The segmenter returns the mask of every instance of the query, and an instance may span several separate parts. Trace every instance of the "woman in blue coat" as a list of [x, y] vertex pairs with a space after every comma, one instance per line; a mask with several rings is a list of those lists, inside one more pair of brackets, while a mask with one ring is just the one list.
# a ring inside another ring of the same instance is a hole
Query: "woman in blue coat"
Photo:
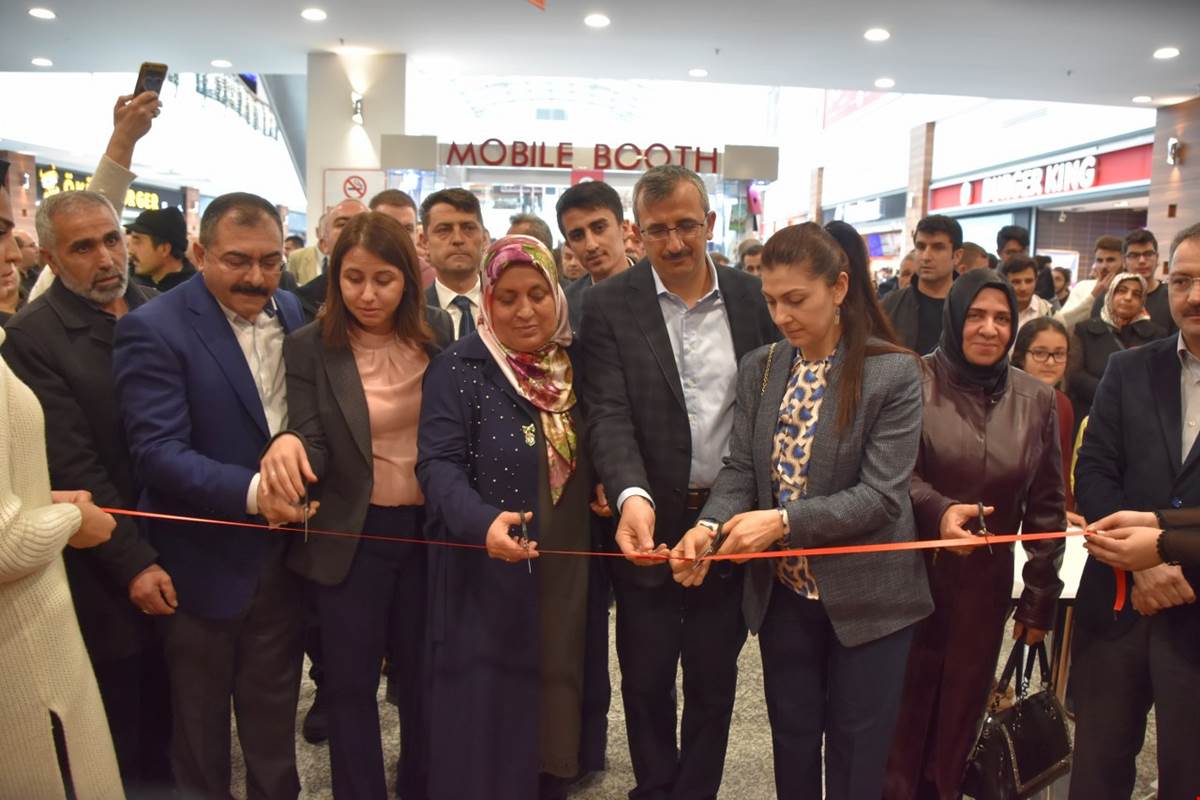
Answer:
[[579, 771], [588, 577], [586, 558], [539, 554], [539, 549], [587, 551], [589, 543], [588, 505], [591, 483], [574, 392], [566, 304], [550, 251], [531, 237], [509, 236], [493, 244], [485, 258], [481, 312], [477, 332], [459, 341], [431, 364], [424, 380], [417, 474], [425, 495], [430, 540], [486, 548], [432, 547], [430, 555], [430, 797], [529, 800], [565, 797], [566, 781]]

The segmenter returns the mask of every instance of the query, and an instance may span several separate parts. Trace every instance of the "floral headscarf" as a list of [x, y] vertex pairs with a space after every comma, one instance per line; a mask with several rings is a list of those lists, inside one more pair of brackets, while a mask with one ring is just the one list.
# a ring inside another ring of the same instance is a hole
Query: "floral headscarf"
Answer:
[[[482, 301], [478, 332], [502, 372], [516, 391], [538, 409], [547, 449], [551, 498], [556, 506], [577, 464], [577, 435], [570, 411], [576, 404], [571, 363], [565, 349], [572, 341], [565, 295], [560, 285], [553, 254], [538, 240], [529, 236], [509, 235], [493, 243], [486, 253], [482, 283]], [[495, 334], [491, 316], [494, 286], [505, 271], [514, 266], [532, 266], [541, 272], [550, 287], [556, 314], [556, 330], [545, 344], [535, 352], [514, 351], [503, 344]]]
[[1130, 272], [1124, 272], [1115, 276], [1110, 283], [1101, 312], [1101, 319], [1112, 328], [1119, 330], [1124, 326], [1118, 323], [1114, 307], [1116, 291], [1121, 284], [1128, 281], [1137, 281], [1143, 291], [1143, 305], [1141, 313], [1123, 324], [1128, 325], [1142, 319], [1149, 319], [1150, 315], [1145, 307], [1145, 296], [1147, 292], [1147, 280], [1139, 274]]

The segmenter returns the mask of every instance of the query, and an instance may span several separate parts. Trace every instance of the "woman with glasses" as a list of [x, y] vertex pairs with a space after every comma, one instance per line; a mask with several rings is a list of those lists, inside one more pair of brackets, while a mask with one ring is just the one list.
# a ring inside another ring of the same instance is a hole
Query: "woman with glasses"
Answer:
[[589, 501], [593, 488], [575, 391], [567, 307], [551, 251], [535, 238], [513, 234], [496, 241], [485, 254], [478, 330], [458, 341], [431, 365], [424, 381], [417, 474], [429, 506], [429, 537], [445, 545], [430, 550], [430, 797], [435, 799], [554, 800], [565, 798], [567, 782], [579, 772], [585, 672], [589, 564], [586, 558], [541, 554], [541, 549], [585, 551], [590, 548]]
[[1023, 370], [1054, 389], [1058, 416], [1060, 444], [1062, 449], [1064, 488], [1066, 496], [1068, 523], [1082, 528], [1083, 518], [1074, 513], [1074, 500], [1071, 485], [1071, 468], [1073, 453], [1074, 414], [1070, 400], [1062, 391], [1070, 353], [1070, 343], [1066, 328], [1054, 317], [1040, 317], [1026, 323], [1019, 330], [1011, 357], [1012, 366]]
[[1075, 418], [1081, 422], [1089, 413], [1096, 390], [1111, 355], [1116, 352], [1150, 342], [1168, 336], [1168, 331], [1153, 321], [1145, 306], [1147, 283], [1145, 278], [1136, 273], [1126, 272], [1118, 275], [1111, 281], [1100, 316], [1078, 324], [1075, 329], [1075, 336], [1079, 346], [1079, 356], [1069, 378], [1069, 393], [1074, 404]]
[[[912, 476], [911, 495], [919, 538], [977, 542], [981, 531], [1001, 533], [1063, 531], [1066, 521], [1058, 422], [1053, 389], [1010, 365], [1009, 357], [1018, 317], [1016, 296], [1010, 284], [992, 269], [974, 269], [958, 277], [946, 300], [941, 338], [937, 349], [925, 358], [923, 429], [917, 463]], [[909, 658], [897, 735], [889, 757], [885, 796], [888, 800], [958, 800], [968, 757], [993, 683], [1012, 596], [1014, 557], [1012, 544], [936, 549], [927, 560], [935, 611], [918, 625]], [[1052, 626], [1062, 584], [1057, 573], [1064, 545], [1060, 539], [1023, 543], [1028, 559], [1022, 573], [1025, 586], [1015, 612], [1014, 636], [1038, 643]]]
[[398, 780], [399, 795], [407, 799], [425, 797], [420, 657], [424, 635], [427, 554], [423, 545], [388, 540], [422, 537], [425, 499], [415, 474], [422, 378], [431, 359], [453, 339], [448, 314], [426, 306], [413, 240], [398, 221], [380, 212], [355, 215], [342, 230], [331, 253], [324, 309], [318, 320], [291, 334], [284, 343], [289, 430], [277, 436], [262, 461], [261, 475], [267, 491], [297, 505], [307, 498], [319, 507], [321, 528], [359, 536], [292, 536], [287, 565], [314, 583], [324, 661], [321, 695], [327, 705], [333, 790], [336, 797], [383, 797], [387, 795], [377, 700], [381, 661], [388, 654], [398, 677], [401, 751]]
[[[907, 491], [920, 435], [921, 397], [919, 359], [894, 343], [894, 334], [874, 295], [863, 241], [851, 226], [835, 221], [827, 231], [812, 222], [788, 227], [771, 236], [762, 254], [762, 289], [775, 322], [787, 340], [752, 351], [741, 363], [730, 453], [696, 525], [671, 552], [674, 579], [687, 588], [702, 584], [713, 562], [695, 559], [712, 546], [721, 555], [744, 556], [774, 549], [911, 541], [915, 527]], [[779, 797], [879, 800], [914, 624], [931, 612], [922, 557], [909, 552], [752, 560], [747, 568], [743, 604], [748, 626], [759, 635], [765, 692], [772, 737], [776, 792]]]

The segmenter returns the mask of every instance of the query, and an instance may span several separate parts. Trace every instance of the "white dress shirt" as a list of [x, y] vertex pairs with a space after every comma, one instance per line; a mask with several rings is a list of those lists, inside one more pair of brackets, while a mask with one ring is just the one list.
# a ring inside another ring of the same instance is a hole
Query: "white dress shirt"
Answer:
[[[285, 332], [272, 299], [252, 323], [218, 302], [229, 323], [246, 361], [262, 404], [270, 435], [274, 436], [287, 425], [287, 404], [284, 360], [282, 348]], [[249, 484], [246, 504], [247, 514], [258, 514], [257, 497], [260, 475], [256, 473]]]
[[1181, 453], [1182, 463], [1186, 462], [1200, 432], [1200, 359], [1189, 350], [1180, 331], [1178, 335], [1178, 352], [1181, 363]]
[[[435, 279], [434, 285], [438, 300], [438, 305], [450, 315], [454, 334], [457, 339], [461, 317], [461, 311], [451, 303], [460, 294], [443, 284], [439, 279]], [[477, 279], [476, 283], [465, 295], [469, 301], [474, 319], [478, 321], [481, 304], [481, 282]]]

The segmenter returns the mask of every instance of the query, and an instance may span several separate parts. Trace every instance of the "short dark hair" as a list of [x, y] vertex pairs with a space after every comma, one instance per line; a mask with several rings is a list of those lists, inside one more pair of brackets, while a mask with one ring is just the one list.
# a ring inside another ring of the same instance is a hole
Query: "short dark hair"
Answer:
[[1095, 251], [1102, 250], [1121, 253], [1123, 250], [1123, 243], [1120, 237], [1109, 235], [1104, 235], [1097, 239], [1093, 247], [1093, 256]]
[[420, 207], [420, 221], [423, 226], [428, 227], [430, 212], [433, 206], [440, 204], [446, 204], [458, 211], [474, 215], [482, 227], [484, 225], [479, 200], [473, 193], [463, 188], [453, 187], [434, 192], [425, 198]]
[[913, 235], [914, 243], [917, 235], [923, 233], [927, 235], [940, 234], [947, 235], [951, 242], [953, 250], [961, 249], [963, 245], [963, 235], [961, 225], [953, 218], [943, 215], [931, 215], [919, 220]]
[[202, 246], [209, 247], [212, 243], [218, 223], [227, 215], [231, 215], [235, 225], [248, 227], [258, 224], [264, 218], [274, 223], [279, 229], [282, 238], [283, 230], [282, 223], [277, 208], [267, 200], [259, 195], [243, 192], [234, 192], [218, 196], [209, 204], [201, 218], [199, 233], [199, 241]]
[[1029, 231], [1022, 226], [1014, 225], [1006, 225], [1000, 229], [997, 235], [996, 242], [996, 249], [998, 254], [1001, 251], [1006, 243], [1010, 241], [1015, 241], [1020, 245], [1023, 250], [1027, 250], [1030, 243]]
[[1200, 240], [1200, 223], [1196, 223], [1182, 230], [1174, 237], [1170, 246], [1169, 255], [1169, 262], [1173, 261], [1176, 251], [1185, 241], [1194, 240]]
[[744, 250], [742, 254], [743, 263], [746, 256], [753, 256], [762, 254], [766, 247], [760, 243], [758, 244], [754, 244]]
[[349, 328], [359, 325], [346, 305], [341, 291], [340, 278], [346, 254], [356, 247], [361, 247], [399, 270], [404, 280], [403, 294], [393, 317], [395, 334], [401, 339], [419, 346], [431, 342], [432, 334], [425, 317], [425, 294], [422, 288], [419, 260], [411, 236], [397, 220], [380, 212], [369, 212], [351, 217], [341, 232], [330, 255], [326, 299], [320, 317], [321, 335], [328, 347], [349, 347]]
[[993, 253], [988, 253], [987, 256], [989, 263], [989, 269], [996, 270], [999, 268], [999, 258]]
[[1071, 270], [1065, 267], [1052, 267], [1052, 272], [1062, 276], [1065, 284], [1069, 284], [1071, 280], [1072, 276]]
[[1036, 261], [1029, 256], [1017, 254], [1009, 257], [1002, 262], [1000, 269], [1001, 273], [1006, 277], [1029, 270], [1033, 271], [1035, 277], [1038, 273], [1038, 269]]
[[1044, 255], [1035, 255], [1033, 257], [1039, 273], [1052, 265], [1052, 258]]
[[288, 235], [284, 240], [285, 243], [291, 242], [301, 248], [305, 246], [304, 238], [298, 235]]
[[373, 211], [377, 210], [379, 206], [384, 205], [395, 206], [405, 208], [412, 208], [416, 213], [417, 209], [417, 205], [411, 196], [405, 192], [395, 189], [386, 189], [376, 194], [371, 200], [369, 204], [369, 210]]
[[730, 266], [730, 259], [723, 253], [719, 251], [712, 251], [708, 254], [710, 258], [715, 265], [722, 266]]
[[525, 226], [530, 227], [530, 235], [542, 242], [548, 250], [554, 250], [554, 245], [552, 231], [543, 219], [532, 213], [520, 213], [510, 216], [510, 227]]
[[1048, 330], [1052, 330], [1063, 335], [1067, 342], [1069, 355], [1070, 349], [1070, 337], [1063, 323], [1051, 316], [1043, 316], [1032, 319], [1020, 327], [1015, 340], [1011, 357], [1011, 365], [1024, 370], [1027, 353], [1033, 341], [1039, 333]]
[[640, 222], [638, 207], [639, 199], [653, 204], [669, 197], [680, 183], [686, 182], [693, 186], [699, 194], [703, 212], [707, 215], [710, 210], [708, 192], [703, 180], [698, 174], [680, 165], [665, 164], [648, 169], [636, 182], [633, 193], [634, 214], [635, 220]]
[[1152, 232], [1144, 228], [1132, 230], [1126, 235], [1122, 244], [1121, 252], [1124, 257], [1130, 245], [1142, 245], [1149, 244], [1153, 246], [1156, 252], [1158, 249], [1158, 241]]
[[988, 252], [981, 246], [973, 242], [964, 242], [962, 246], [964, 259], [968, 257], [975, 259], [981, 258], [988, 259]]
[[586, 210], [607, 209], [612, 213], [618, 225], [623, 223], [623, 207], [620, 196], [614, 188], [603, 181], [588, 181], [568, 188], [560, 197], [556, 205], [557, 224], [561, 233], [566, 237], [566, 232], [563, 226], [563, 217], [566, 212], [573, 210]]

